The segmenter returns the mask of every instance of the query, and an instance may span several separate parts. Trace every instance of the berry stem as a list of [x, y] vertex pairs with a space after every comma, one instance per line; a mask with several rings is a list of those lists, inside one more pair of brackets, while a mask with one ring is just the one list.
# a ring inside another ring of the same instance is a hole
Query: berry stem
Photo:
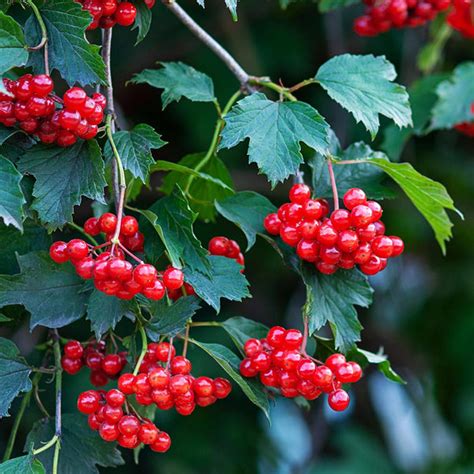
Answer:
[[223, 325], [219, 322], [215, 321], [207, 321], [205, 322], [193, 322], [189, 324], [189, 326], [194, 327], [219, 327]]
[[49, 75], [49, 57], [47, 44], [48, 42], [48, 35], [46, 26], [39, 10], [32, 0], [26, 0], [27, 3], [33, 11], [40, 28], [42, 37], [40, 42], [35, 46], [27, 48], [32, 51], [39, 50], [43, 48], [44, 60], [44, 66], [45, 74]]
[[[25, 394], [22, 400], [11, 431], [9, 437], [6, 449], [3, 458], [2, 462], [6, 462], [10, 459], [14, 446], [19, 426], [21, 422], [26, 409], [29, 404], [33, 390], [31, 390]], [[37, 386], [42, 374], [38, 372], [34, 376], [32, 380], [33, 386]]]
[[53, 329], [53, 336], [54, 342], [53, 347], [56, 370], [55, 382], [56, 402], [55, 429], [55, 435], [58, 436], [58, 442], [61, 435], [61, 407], [62, 385], [62, 374], [61, 355], [60, 338], [57, 329]]
[[310, 79], [304, 80], [296, 84], [288, 89], [290, 93], [291, 92], [292, 93], [308, 85], [314, 84], [318, 82], [314, 79], [312, 78]]
[[328, 158], [327, 163], [330, 178], [331, 186], [333, 194], [334, 205], [334, 209], [337, 210], [339, 209], [339, 199], [336, 181], [332, 164], [332, 160]]
[[54, 435], [47, 443], [40, 448], [37, 449], [32, 451], [32, 454], [36, 456], [37, 455], [47, 450], [53, 446], [58, 440], [58, 436], [56, 435]]
[[188, 322], [186, 326], [186, 330], [185, 331], [183, 347], [182, 356], [186, 358], [188, 346], [189, 341], [190, 323]]
[[118, 241], [118, 246], [129, 256], [136, 261], [141, 264], [143, 263], [143, 261], [137, 257], [122, 244], [119, 242]]
[[83, 227], [82, 227], [71, 221], [67, 223], [70, 227], [76, 230], [86, 237], [94, 246], [94, 250], [95, 249], [100, 246], [99, 245], [97, 241], [91, 236], [84, 231]]
[[[220, 115], [217, 121], [212, 139], [210, 145], [206, 154], [198, 164], [195, 168], [195, 172], [199, 172], [209, 161], [215, 153], [219, 140], [220, 134], [225, 124], [224, 117], [228, 113], [232, 106], [237, 100], [241, 94], [240, 90], [233, 94], [225, 106]], [[195, 173], [189, 176], [185, 189], [185, 194], [189, 196], [189, 191], [193, 181], [195, 177]]]
[[142, 324], [139, 320], [138, 323], [138, 329], [140, 333], [142, 341], [142, 347], [141, 352], [133, 372], [133, 375], [137, 375], [139, 371], [142, 362], [146, 354], [148, 347], [148, 343], [146, 333]]
[[274, 91], [278, 93], [285, 98], [290, 101], [297, 101], [297, 98], [292, 94], [288, 88], [279, 85], [273, 82], [269, 78], [265, 78], [252, 77], [250, 80], [250, 84], [254, 85], [258, 85]]
[[162, 0], [162, 2], [187, 28], [214, 53], [219, 57], [241, 84], [242, 88], [249, 92], [253, 92], [253, 88], [249, 84], [250, 76], [229, 52], [224, 48], [208, 33], [199, 25], [195, 21], [175, 0]]

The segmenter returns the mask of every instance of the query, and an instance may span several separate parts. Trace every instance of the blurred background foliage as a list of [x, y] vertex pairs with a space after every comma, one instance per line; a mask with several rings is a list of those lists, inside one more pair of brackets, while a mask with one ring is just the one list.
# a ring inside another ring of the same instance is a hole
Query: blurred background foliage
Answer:
[[[472, 346], [474, 335], [474, 281], [473, 224], [474, 140], [450, 130], [411, 139], [401, 155], [422, 173], [445, 184], [465, 220], [455, 219], [454, 238], [448, 245], [447, 257], [443, 257], [430, 228], [404, 196], [385, 203], [384, 220], [392, 232], [406, 240], [406, 253], [371, 281], [376, 290], [373, 306], [360, 314], [364, 328], [361, 347], [375, 352], [382, 345], [394, 367], [409, 383], [404, 387], [387, 381], [373, 368], [353, 390], [353, 402], [348, 413], [335, 414], [316, 400], [308, 411], [287, 400], [274, 401], [271, 427], [236, 387], [230, 398], [188, 417], [166, 412], [157, 414], [157, 425], [171, 434], [174, 446], [165, 456], [143, 450], [139, 467], [126, 452], [127, 466], [100, 472], [163, 474], [290, 474], [396, 474], [401, 473], [458, 474], [474, 472], [474, 376]], [[352, 21], [363, 10], [360, 5], [322, 15], [313, 2], [299, 2], [282, 11], [275, 0], [239, 1], [239, 23], [233, 23], [221, 0], [207, 0], [205, 11], [192, 0], [182, 0], [182, 4], [209, 32], [217, 37], [253, 75], [266, 75], [289, 86], [313, 75], [321, 63], [336, 54], [349, 53], [384, 55], [397, 66], [398, 82], [408, 86], [421, 75], [417, 67], [417, 55], [430, 36], [427, 28], [392, 32], [373, 38], [359, 38], [351, 30]], [[161, 111], [160, 91], [144, 85], [125, 85], [132, 75], [161, 61], [180, 60], [213, 77], [217, 95], [223, 103], [239, 87], [227, 69], [157, 2], [150, 35], [135, 48], [135, 32], [114, 28], [113, 66], [116, 97], [120, 112], [119, 121], [126, 127], [145, 122], [155, 127], [170, 144], [158, 152], [161, 159], [177, 161], [187, 154], [205, 151], [212, 136], [215, 111], [211, 105], [182, 101]], [[253, 298], [238, 304], [227, 304], [218, 318], [240, 315], [271, 325], [299, 326], [304, 294], [303, 285], [261, 238], [246, 256], [246, 273], [251, 283]], [[297, 96], [313, 105], [326, 117], [345, 147], [357, 140], [371, 141], [367, 132], [317, 87], [302, 89]], [[268, 183], [247, 163], [244, 146], [219, 154], [230, 169], [237, 190], [252, 189], [268, 196], [277, 206], [285, 200], [290, 183], [280, 185], [272, 192]], [[449, 71], [462, 61], [474, 59], [474, 43], [453, 34], [436, 71]], [[220, 217], [214, 225], [197, 224], [197, 234], [205, 243], [214, 235], [228, 235], [245, 247], [244, 234]], [[2, 329], [2, 335], [12, 336], [25, 355], [44, 334], [40, 328], [29, 334], [26, 324]], [[65, 375], [64, 412], [74, 411], [76, 395], [88, 386], [86, 373], [73, 377]], [[190, 354], [196, 374], [219, 374], [219, 367], [199, 350], [192, 348]], [[145, 208], [157, 199], [163, 175], [157, 174], [138, 200], [138, 207]], [[89, 334], [88, 323], [82, 321], [62, 331], [63, 336], [86, 339]], [[195, 328], [197, 338], [230, 343], [219, 329]], [[4, 448], [14, 417], [1, 420], [0, 449]], [[21, 432], [22, 440], [39, 413], [32, 403]], [[8, 249], [1, 265], [11, 270], [14, 248]], [[77, 222], [82, 222], [90, 212], [87, 202], [77, 213]], [[383, 130], [371, 146], [378, 150], [383, 142]], [[215, 318], [211, 312], [202, 311], [202, 321]], [[45, 394], [46, 405], [51, 408], [54, 401]], [[118, 331], [127, 334], [126, 322]]]

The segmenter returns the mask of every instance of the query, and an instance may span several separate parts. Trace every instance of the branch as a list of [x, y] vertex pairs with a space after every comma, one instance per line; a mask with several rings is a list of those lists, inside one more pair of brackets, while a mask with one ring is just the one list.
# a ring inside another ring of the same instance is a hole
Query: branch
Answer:
[[201, 41], [219, 57], [238, 80], [244, 89], [250, 92], [254, 89], [249, 85], [250, 76], [226, 49], [222, 46], [189, 16], [175, 0], [162, 0], [162, 2], [187, 28]]
[[328, 159], [327, 162], [328, 169], [333, 196], [334, 204], [334, 209], [337, 210], [339, 209], [339, 199], [336, 181], [335, 178], [334, 172], [331, 159]]

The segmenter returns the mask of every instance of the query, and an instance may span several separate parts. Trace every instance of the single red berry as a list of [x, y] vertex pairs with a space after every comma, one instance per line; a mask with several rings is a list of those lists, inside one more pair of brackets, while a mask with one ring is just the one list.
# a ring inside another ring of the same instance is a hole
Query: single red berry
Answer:
[[302, 358], [302, 356], [299, 351], [299, 349], [297, 350], [286, 350], [283, 357], [282, 364], [282, 368], [287, 371], [292, 371], [290, 372], [296, 371], [297, 367], [300, 362]]
[[92, 95], [92, 99], [94, 100], [96, 104], [100, 105], [103, 110], [106, 106], [106, 97], [102, 94], [97, 92]]
[[180, 374], [185, 375], [190, 373], [192, 369], [192, 365], [190, 361], [185, 357], [181, 356], [177, 356], [171, 359], [170, 368], [171, 372], [173, 375]]
[[120, 433], [116, 424], [115, 423], [111, 423], [107, 421], [104, 421], [100, 426], [99, 430], [99, 434], [104, 441], [106, 441], [110, 442], [115, 441], [119, 437]]
[[351, 223], [354, 227], [361, 228], [359, 227], [364, 227], [373, 222], [373, 215], [372, 211], [368, 206], [364, 205], [356, 205], [352, 210], [350, 215]]
[[335, 273], [338, 269], [338, 265], [329, 263], [322, 261], [318, 261], [315, 265], [318, 271], [326, 275], [330, 275]]
[[134, 387], [134, 389], [135, 393], [148, 394], [150, 394], [152, 388], [149, 382], [147, 374], [142, 373], [135, 376]]
[[253, 356], [251, 358], [251, 363], [253, 368], [254, 368], [259, 372], [264, 372], [268, 370], [271, 366], [271, 359], [270, 355], [265, 352], [262, 351], [257, 353]]
[[251, 359], [246, 358], [241, 361], [239, 368], [241, 374], [245, 377], [254, 377], [258, 372], [255, 367], [254, 368]]
[[375, 234], [378, 235], [384, 235], [385, 233], [385, 226], [383, 222], [379, 220], [373, 223], [375, 228]]
[[129, 436], [120, 435], [117, 440], [118, 444], [122, 447], [130, 449], [133, 449], [138, 446], [140, 442], [139, 441], [137, 435]]
[[102, 232], [109, 234], [114, 232], [117, 224], [117, 218], [114, 214], [110, 213], [105, 213], [99, 218], [99, 222], [100, 226]]
[[78, 87], [72, 87], [64, 93], [63, 98], [64, 106], [72, 110], [79, 110], [83, 105], [87, 97], [86, 92], [82, 88]]
[[208, 377], [203, 376], [196, 378], [193, 382], [193, 386], [192, 386], [194, 393], [198, 396], [206, 397], [209, 396], [214, 395], [214, 389], [213, 380]]
[[332, 224], [330, 220], [327, 220], [319, 227], [318, 232], [317, 239], [321, 245], [329, 247], [334, 246], [336, 243], [338, 238], [338, 234]]
[[[26, 105], [26, 109], [32, 117], [41, 117], [47, 115], [48, 108], [48, 104], [46, 98], [35, 95], [31, 96]], [[13, 106], [12, 108], [12, 115], [13, 113]]]
[[82, 357], [84, 350], [82, 345], [79, 341], [75, 340], [70, 340], [72, 341], [68, 341], [64, 347], [64, 354], [68, 357], [74, 359], [79, 359]]
[[148, 264], [140, 264], [135, 267], [133, 274], [134, 281], [144, 287], [152, 286], [157, 278], [157, 272], [156, 268], [152, 265]]
[[184, 375], [179, 374], [173, 376], [170, 378], [169, 387], [170, 392], [175, 396], [184, 394], [190, 389], [191, 385], [188, 377]]
[[395, 236], [390, 236], [391, 241], [392, 239], [393, 248], [392, 257], [396, 257], [403, 253], [404, 249], [404, 244], [403, 240], [399, 237]]
[[166, 432], [160, 431], [158, 435], [158, 437], [156, 441], [150, 445], [150, 447], [153, 451], [163, 453], [169, 450], [171, 445], [171, 438]]
[[86, 124], [88, 123], [87, 119], [95, 110], [96, 105], [97, 105], [93, 99], [89, 97], [87, 97], [85, 101], [78, 111], [83, 119], [85, 120]]
[[302, 238], [308, 240], [314, 240], [318, 237], [319, 228], [321, 224], [319, 220], [313, 219], [309, 219], [303, 220], [301, 224], [298, 228]]
[[115, 389], [112, 389], [107, 392], [106, 396], [106, 400], [109, 405], [114, 407], [118, 407], [122, 406], [125, 402], [126, 399], [124, 393], [119, 390]]
[[342, 255], [341, 251], [338, 248], [334, 247], [328, 247], [322, 246], [320, 249], [319, 255], [322, 261], [321, 263], [325, 263], [331, 265], [336, 265], [339, 261]]
[[114, 17], [118, 24], [122, 26], [129, 26], [133, 24], [135, 20], [137, 12], [136, 7], [132, 3], [128, 2], [124, 2], [122, 1], [117, 7]]
[[284, 338], [283, 347], [290, 350], [295, 349], [300, 349], [301, 345], [303, 341], [303, 335], [299, 330], [295, 329], [288, 329], [285, 333]]
[[359, 244], [358, 234], [353, 230], [347, 229], [349, 230], [343, 230], [339, 232], [337, 244], [338, 249], [346, 253], [351, 253], [356, 250]]
[[298, 244], [296, 250], [298, 256], [303, 260], [310, 262], [314, 262], [318, 259], [319, 253], [319, 244], [313, 240], [309, 240], [301, 239]]
[[84, 231], [88, 234], [92, 236], [94, 236], [98, 235], [101, 231], [100, 222], [99, 224], [99, 219], [94, 217], [90, 217], [92, 218], [87, 219], [85, 223], [84, 224]]
[[260, 375], [260, 382], [266, 386], [278, 388], [279, 386], [279, 374], [278, 369], [272, 368], [271, 368], [265, 372], [261, 372]]
[[135, 217], [131, 216], [125, 216], [122, 218], [121, 229], [121, 234], [125, 235], [126, 236], [131, 237], [136, 234], [137, 231], [138, 233], [139, 227], [138, 222]]
[[381, 259], [372, 253], [368, 261], [359, 267], [362, 272], [367, 275], [374, 275], [381, 271], [382, 267], [383, 264]]
[[353, 254], [354, 262], [358, 264], [364, 264], [368, 262], [369, 261], [372, 254], [371, 245], [369, 242], [364, 242], [359, 245], [359, 246], [355, 251]]
[[296, 203], [292, 203], [286, 208], [285, 215], [285, 222], [291, 225], [295, 225], [299, 223], [304, 217], [304, 213], [303, 206], [300, 204]]
[[81, 114], [77, 111], [67, 109], [63, 109], [59, 116], [59, 122], [61, 127], [66, 130], [72, 131], [74, 132], [77, 128], [81, 120]]
[[123, 411], [121, 407], [113, 406], [106, 404], [103, 411], [103, 415], [105, 420], [111, 423], [118, 423], [118, 422], [123, 416]]
[[333, 372], [325, 364], [320, 366], [316, 367], [313, 377], [313, 383], [318, 387], [322, 389], [331, 386], [333, 381]]
[[127, 415], [122, 417], [119, 421], [117, 425], [118, 429], [122, 435], [127, 436], [131, 436], [135, 435], [139, 432], [140, 426], [140, 422], [136, 416]]
[[78, 239], [72, 239], [67, 245], [67, 252], [70, 258], [74, 260], [80, 260], [88, 256], [89, 248], [87, 244], [84, 240]]
[[101, 422], [98, 417], [95, 413], [88, 415], [88, 424], [90, 428], [94, 431], [96, 431], [100, 428]]
[[99, 393], [93, 390], [89, 390], [81, 393], [78, 398], [77, 403], [77, 407], [80, 412], [88, 415], [94, 413], [99, 409], [100, 398]]
[[159, 343], [156, 349], [156, 353], [157, 359], [161, 362], [168, 362], [169, 359], [174, 357], [176, 353], [174, 346], [173, 346], [167, 342], [161, 342], [163, 343]]
[[349, 229], [350, 225], [350, 214], [348, 210], [344, 209], [339, 209], [332, 212], [330, 219], [332, 224], [334, 228], [338, 231], [343, 231]]
[[101, 353], [95, 350], [90, 350], [92, 351], [88, 351], [85, 355], [85, 362], [87, 366], [88, 367], [92, 370], [101, 370], [101, 367], [102, 361], [104, 357]]
[[163, 389], [167, 387], [170, 379], [170, 375], [167, 370], [161, 367], [157, 367], [152, 369], [148, 373], [148, 379], [150, 386], [154, 389]]
[[309, 380], [313, 378], [316, 368], [316, 364], [312, 360], [308, 359], [305, 358], [300, 361], [297, 367], [297, 373], [300, 378]]
[[310, 219], [320, 219], [324, 214], [324, 207], [320, 200], [312, 200], [310, 199], [304, 203], [303, 208], [303, 213], [305, 218]]
[[285, 339], [286, 329], [280, 326], [273, 326], [269, 331], [266, 338], [269, 345], [274, 348], [279, 348], [283, 347]]
[[348, 394], [343, 389], [339, 389], [330, 393], [328, 399], [328, 403], [331, 408], [336, 411], [343, 411], [348, 407], [350, 402], [350, 398]]
[[311, 195], [311, 189], [306, 185], [302, 183], [298, 183], [293, 185], [289, 193], [289, 197], [291, 202], [300, 204], [304, 204], [310, 199]]
[[298, 396], [300, 394], [299, 393], [296, 387], [282, 387], [281, 390], [281, 395], [286, 398], [294, 398]]
[[107, 375], [112, 376], [117, 375], [122, 369], [122, 364], [121, 357], [117, 354], [109, 354], [104, 357], [101, 363], [101, 368]]
[[155, 301], [160, 300], [164, 297], [166, 292], [165, 288], [163, 284], [160, 280], [156, 280], [153, 284], [153, 286], [147, 287], [146, 287], [142, 290], [142, 294], [146, 297], [150, 299]]
[[61, 129], [57, 133], [56, 144], [61, 147], [67, 147], [71, 146], [75, 144], [77, 140], [77, 138], [74, 133], [70, 131]]
[[342, 364], [346, 363], [346, 359], [344, 355], [339, 353], [335, 353], [331, 355], [326, 359], [325, 364], [332, 372], [335, 372], [338, 366], [342, 365]]
[[225, 237], [221, 236], [218, 236], [213, 238], [209, 241], [208, 248], [208, 249], [211, 255], [226, 256], [228, 251], [229, 243], [229, 239]]
[[61, 365], [64, 371], [70, 375], [74, 375], [79, 372], [83, 365], [82, 360], [77, 358], [63, 357], [61, 360]]
[[371, 242], [371, 246], [372, 252], [376, 255], [381, 258], [388, 258], [392, 256], [393, 252], [393, 248], [394, 248], [392, 240], [388, 237], [383, 235], [379, 235], [374, 238]]
[[217, 377], [219, 378], [214, 379], [213, 384], [213, 395], [218, 399], [223, 399], [227, 397], [230, 393], [232, 389], [232, 385], [231, 384], [227, 379], [221, 378]]
[[372, 211], [372, 216], [373, 222], [379, 220], [382, 216], [383, 211], [382, 207], [378, 202], [374, 201], [367, 201], [367, 205]]
[[90, 377], [90, 381], [93, 385], [99, 387], [104, 386], [108, 383], [108, 379], [109, 380], [107, 376], [103, 371], [99, 370], [97, 371], [91, 371]]
[[367, 200], [366, 194], [362, 189], [356, 188], [351, 188], [345, 193], [343, 198], [344, 204], [347, 209], [352, 210], [355, 206], [366, 204]]
[[39, 96], [45, 97], [53, 91], [54, 85], [52, 80], [50, 76], [45, 74], [40, 74], [42, 75], [37, 75], [32, 77], [31, 84], [31, 88], [33, 93]]
[[132, 279], [133, 273], [133, 267], [131, 263], [125, 260], [120, 259], [115, 257], [112, 257], [107, 264], [108, 265], [107, 270], [109, 276], [113, 279], [121, 281], [128, 281]]
[[135, 376], [133, 374], [129, 373], [124, 373], [119, 377], [118, 382], [118, 389], [123, 393], [126, 395], [130, 395], [134, 393]]
[[163, 282], [167, 289], [171, 290], [175, 290], [181, 288], [184, 282], [184, 275], [182, 270], [173, 267], [169, 267], [163, 274]]
[[262, 344], [260, 340], [259, 339], [251, 338], [246, 341], [244, 345], [244, 351], [247, 357], [251, 357], [255, 355], [261, 351], [262, 349]]
[[159, 435], [159, 431], [154, 424], [150, 422], [146, 422], [140, 426], [138, 433], [138, 437], [141, 443], [148, 445], [152, 444], [158, 440]]
[[268, 215], [267, 215], [264, 220], [264, 227], [267, 232], [272, 235], [279, 235], [280, 230], [281, 222], [276, 213], [272, 213]]
[[279, 374], [279, 384], [281, 388], [294, 388], [297, 386], [299, 379], [296, 373], [297, 372], [289, 371], [281, 371]]
[[301, 234], [297, 227], [290, 225], [286, 224], [282, 224], [280, 228], [280, 236], [283, 241], [288, 245], [295, 247], [298, 243], [301, 238]]
[[57, 263], [64, 263], [69, 261], [70, 257], [67, 251], [67, 244], [62, 241], [57, 241], [52, 244], [49, 251], [49, 254], [52, 260]]

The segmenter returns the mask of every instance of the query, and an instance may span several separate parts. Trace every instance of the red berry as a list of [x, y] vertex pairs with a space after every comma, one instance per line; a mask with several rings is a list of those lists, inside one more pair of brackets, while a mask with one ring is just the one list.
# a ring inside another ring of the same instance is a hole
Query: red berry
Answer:
[[258, 372], [253, 365], [251, 360], [247, 358], [241, 361], [239, 368], [241, 374], [245, 377], [254, 377]]
[[284, 224], [282, 224], [280, 228], [280, 236], [283, 241], [288, 245], [295, 247], [299, 241], [301, 237], [299, 230], [295, 226]]
[[121, 407], [112, 406], [107, 404], [106, 404], [103, 411], [103, 415], [105, 420], [111, 423], [118, 423], [118, 422], [123, 416], [123, 411]]
[[136, 435], [139, 431], [140, 427], [140, 423], [138, 419], [134, 416], [127, 415], [122, 417], [119, 421], [117, 425], [118, 429], [122, 435], [127, 436], [131, 436]]
[[126, 236], [132, 237], [133, 236], [138, 232], [139, 228], [138, 222], [135, 217], [131, 216], [125, 216], [122, 218], [121, 229], [121, 233]]
[[303, 211], [305, 218], [316, 219], [320, 219], [324, 214], [325, 208], [320, 200], [311, 200], [311, 199], [304, 203], [303, 207]]
[[79, 372], [83, 365], [81, 359], [67, 357], [63, 357], [61, 360], [61, 365], [64, 371], [70, 375], [74, 375]]
[[368, 206], [364, 205], [356, 205], [352, 210], [350, 215], [351, 223], [354, 227], [364, 227], [373, 222], [373, 215], [372, 211]]
[[392, 257], [396, 257], [403, 253], [404, 248], [404, 244], [403, 240], [399, 237], [395, 236], [390, 236], [391, 241], [392, 239], [393, 248]]
[[251, 357], [251, 364], [253, 368], [260, 372], [264, 372], [268, 370], [271, 366], [271, 360], [270, 355], [265, 352], [261, 351], [263, 352], [258, 352], [258, 353]]
[[251, 338], [252, 339], [248, 339], [244, 345], [244, 351], [247, 357], [251, 357], [255, 355], [261, 351], [262, 349], [262, 344], [260, 340], [259, 339]]
[[359, 267], [362, 272], [367, 275], [374, 275], [379, 272], [382, 268], [382, 262], [380, 258], [373, 254], [371, 254], [370, 259]]
[[337, 231], [343, 231], [349, 229], [350, 225], [350, 212], [345, 209], [339, 209], [334, 211], [331, 215], [330, 219], [333, 226]]
[[299, 257], [303, 260], [310, 262], [314, 262], [318, 259], [319, 251], [319, 245], [316, 241], [310, 240], [301, 239], [298, 244], [296, 251]]
[[286, 332], [285, 328], [284, 328], [280, 326], [273, 326], [269, 331], [267, 335], [267, 340], [268, 344], [274, 348], [279, 348], [283, 347], [285, 340], [285, 336]]
[[347, 209], [351, 210], [356, 206], [365, 204], [367, 201], [366, 195], [362, 189], [356, 188], [351, 188], [345, 193], [343, 198], [344, 204]]
[[74, 359], [79, 359], [82, 357], [84, 350], [80, 342], [76, 340], [70, 340], [72, 341], [68, 341], [64, 347], [64, 354], [68, 357]]
[[73, 87], [65, 92], [63, 96], [64, 106], [72, 110], [79, 110], [83, 105], [87, 97], [86, 92], [81, 88], [77, 87]]
[[148, 379], [150, 386], [154, 389], [163, 389], [167, 387], [169, 382], [170, 377], [169, 372], [165, 369], [161, 367], [151, 369], [148, 373]]
[[282, 368], [286, 370], [287, 371], [296, 371], [297, 367], [301, 360], [302, 359], [302, 355], [300, 354], [299, 350], [287, 350], [284, 354], [282, 362]]
[[136, 282], [144, 287], [151, 286], [153, 285], [157, 277], [157, 272], [156, 268], [152, 265], [148, 264], [140, 264], [135, 267], [133, 274], [133, 277]]
[[316, 239], [318, 235], [320, 225], [321, 225], [320, 221], [313, 219], [308, 219], [303, 221], [299, 227], [299, 231], [303, 239], [312, 240]]
[[98, 235], [101, 231], [100, 222], [99, 224], [99, 219], [94, 217], [90, 217], [92, 218], [87, 219], [85, 223], [84, 224], [84, 231], [88, 234], [92, 236], [94, 236]]
[[122, 364], [121, 357], [117, 354], [109, 354], [104, 357], [101, 363], [101, 367], [104, 372], [105, 373], [110, 376], [113, 376], [119, 373], [122, 369]]
[[384, 258], [388, 258], [392, 256], [393, 252], [393, 244], [392, 240], [388, 237], [383, 235], [379, 235], [374, 238], [371, 242], [371, 248], [373, 253], [379, 257]]
[[138, 432], [138, 437], [141, 443], [148, 445], [152, 444], [157, 441], [159, 435], [159, 431], [153, 423], [148, 422], [141, 425]]
[[110, 213], [105, 213], [99, 218], [99, 222], [100, 226], [102, 232], [109, 234], [114, 232], [117, 224], [117, 218], [114, 214]]
[[214, 395], [214, 385], [212, 379], [208, 377], [201, 376], [197, 378], [193, 381], [193, 390], [197, 397], [198, 396], [205, 397]]
[[105, 421], [100, 425], [99, 432], [99, 434], [103, 440], [110, 442], [115, 441], [119, 437], [120, 433], [116, 424]]
[[139, 441], [137, 435], [129, 436], [120, 435], [117, 441], [120, 446], [125, 448], [132, 449], [133, 449], [139, 445]]
[[264, 220], [264, 227], [267, 232], [272, 235], [279, 235], [280, 230], [281, 222], [276, 213], [272, 213], [268, 215], [267, 215]]
[[344, 355], [339, 353], [336, 353], [331, 355], [326, 359], [325, 364], [332, 372], [335, 372], [338, 366], [342, 365], [342, 364], [346, 363], [346, 359]]
[[77, 140], [76, 136], [70, 131], [61, 129], [57, 133], [56, 144], [61, 147], [68, 147], [73, 145]]
[[120, 407], [124, 404], [126, 399], [124, 393], [119, 390], [115, 389], [112, 389], [107, 392], [106, 396], [106, 400], [109, 405], [115, 407]]
[[79, 395], [77, 402], [77, 407], [80, 412], [88, 415], [96, 412], [99, 408], [100, 396], [96, 391], [90, 390], [89, 391], [83, 392]]
[[311, 195], [311, 190], [308, 185], [302, 184], [296, 184], [292, 186], [289, 193], [289, 197], [291, 202], [300, 204], [304, 204], [310, 199]]
[[221, 378], [216, 378], [213, 382], [213, 395], [218, 399], [223, 399], [227, 397], [230, 393], [232, 389], [232, 385], [231, 384], [227, 379]]
[[349, 395], [343, 389], [339, 389], [330, 393], [328, 399], [328, 403], [331, 408], [336, 411], [342, 411], [346, 409], [349, 405], [350, 401]]
[[188, 377], [184, 375], [179, 374], [171, 377], [169, 383], [169, 389], [171, 393], [175, 396], [179, 395], [183, 395], [185, 393], [190, 389], [191, 385]]
[[114, 17], [118, 24], [122, 26], [129, 26], [134, 23], [136, 16], [137, 11], [135, 6], [129, 2], [121, 2], [118, 6], [114, 15]]
[[295, 225], [299, 223], [303, 218], [304, 217], [304, 213], [303, 206], [300, 204], [296, 203], [292, 203], [286, 208], [285, 215], [285, 219], [287, 223], [291, 225]]
[[321, 365], [323, 366], [316, 367], [313, 377], [313, 382], [316, 386], [320, 388], [324, 388], [328, 387], [332, 385], [333, 377], [333, 372], [325, 365]]
[[120, 376], [118, 380], [118, 389], [123, 393], [126, 395], [130, 395], [134, 393], [134, 389], [135, 377], [133, 374], [129, 373], [125, 373]]
[[166, 291], [164, 286], [162, 282], [160, 280], [156, 280], [153, 284], [153, 286], [147, 287], [142, 290], [143, 295], [148, 298], [156, 301], [162, 299], [165, 295]]
[[303, 379], [311, 380], [314, 375], [316, 368], [316, 363], [309, 359], [302, 359], [299, 363], [297, 369], [297, 375]]
[[120, 259], [113, 256], [107, 263], [107, 271], [109, 276], [113, 279], [124, 281], [128, 281], [132, 278], [133, 274], [133, 267], [131, 263], [125, 260]]
[[372, 211], [372, 218], [374, 222], [378, 220], [382, 217], [383, 210], [381, 206], [378, 202], [374, 201], [367, 201], [367, 205]]
[[351, 253], [356, 250], [359, 244], [359, 240], [356, 232], [352, 230], [341, 230], [338, 236], [337, 247], [343, 252], [347, 253]]
[[175, 290], [181, 288], [184, 282], [184, 276], [183, 272], [179, 269], [171, 267], [164, 272], [163, 277], [163, 282], [167, 289], [171, 290]]
[[190, 373], [192, 369], [192, 365], [190, 361], [186, 358], [182, 356], [177, 356], [171, 359], [170, 367], [172, 375], [180, 374], [185, 375]]
[[208, 245], [208, 249], [211, 255], [226, 256], [229, 248], [229, 241], [230, 240], [225, 237], [217, 236], [219, 237], [215, 237], [210, 240]]
[[303, 341], [303, 336], [301, 332], [299, 330], [295, 329], [289, 329], [285, 332], [284, 336], [283, 347], [286, 349], [300, 349], [301, 345]]
[[67, 249], [67, 244], [62, 241], [57, 241], [52, 244], [49, 251], [49, 254], [52, 260], [57, 263], [63, 263], [68, 262], [70, 258]]
[[89, 367], [91, 370], [96, 371], [101, 370], [101, 364], [103, 359], [103, 355], [100, 353], [94, 350], [95, 351], [88, 352], [85, 357], [85, 362], [88, 368]]
[[149, 382], [148, 377], [146, 374], [142, 373], [138, 374], [135, 378], [134, 385], [134, 389], [135, 393], [148, 394], [150, 394], [152, 388]]
[[260, 375], [260, 382], [266, 386], [273, 387], [279, 387], [279, 374], [277, 370], [278, 369], [271, 368], [265, 372], [261, 372]]
[[329, 247], [335, 245], [337, 241], [338, 237], [338, 233], [334, 228], [330, 220], [329, 220], [320, 225], [318, 231], [317, 240], [323, 245]]
[[156, 441], [150, 445], [150, 447], [153, 451], [163, 453], [169, 450], [171, 445], [171, 441], [170, 437], [166, 432], [160, 431], [158, 435], [158, 437]]
[[363, 242], [365, 243], [361, 243], [357, 249], [353, 254], [354, 262], [358, 264], [364, 264], [368, 262], [372, 254], [371, 245], [367, 242]]
[[338, 269], [338, 266], [334, 264], [329, 263], [322, 261], [318, 261], [315, 265], [318, 271], [326, 275], [330, 275], [335, 273]]
[[80, 260], [88, 256], [89, 248], [86, 242], [80, 239], [72, 239], [67, 245], [67, 252], [70, 258], [74, 260]]
[[159, 343], [156, 349], [156, 353], [157, 359], [161, 362], [167, 362], [169, 359], [174, 357], [176, 352], [175, 347], [170, 344], [166, 342], [161, 342], [163, 343]]
[[39, 96], [45, 97], [53, 91], [54, 84], [50, 76], [45, 74], [33, 76], [31, 80], [31, 89], [33, 93]]
[[97, 431], [100, 427], [101, 423], [98, 418], [98, 417], [95, 413], [88, 415], [88, 424], [91, 429], [95, 431]]
[[61, 127], [66, 130], [72, 131], [76, 130], [81, 120], [81, 116], [79, 112], [73, 110], [63, 109], [59, 116], [59, 122]]
[[94, 103], [98, 104], [103, 110], [106, 106], [106, 99], [104, 95], [96, 92], [92, 95], [92, 99], [96, 102]]
[[325, 247], [321, 246], [319, 255], [322, 261], [322, 262], [319, 263], [324, 263], [332, 265], [336, 265], [339, 261], [341, 256], [342, 255], [340, 250], [339, 250], [335, 247]]

